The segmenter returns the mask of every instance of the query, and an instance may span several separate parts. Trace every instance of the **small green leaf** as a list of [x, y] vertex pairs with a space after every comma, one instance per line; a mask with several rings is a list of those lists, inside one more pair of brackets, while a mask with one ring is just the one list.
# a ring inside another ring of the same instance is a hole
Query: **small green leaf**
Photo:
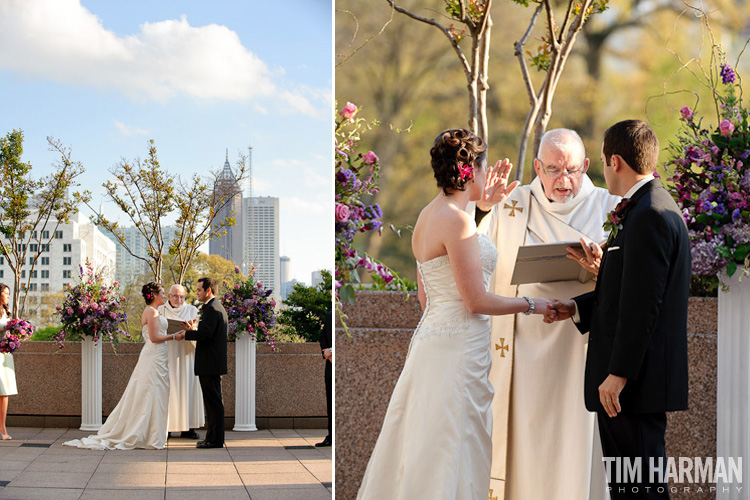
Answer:
[[726, 259], [731, 259], [732, 257], [732, 253], [730, 249], [725, 246], [718, 246], [716, 249], [717, 253], [722, 257]]
[[727, 264], [727, 273], [729, 277], [732, 277], [737, 270], [737, 264], [733, 261], [729, 261]]

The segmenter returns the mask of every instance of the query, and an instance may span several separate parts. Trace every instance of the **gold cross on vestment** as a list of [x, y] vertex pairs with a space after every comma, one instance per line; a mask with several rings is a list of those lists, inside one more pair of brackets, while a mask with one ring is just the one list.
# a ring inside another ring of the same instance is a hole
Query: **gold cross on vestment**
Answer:
[[518, 201], [516, 200], [512, 200], [511, 204], [505, 203], [504, 208], [505, 209], [509, 209], [510, 211], [509, 216], [511, 217], [515, 217], [515, 213], [516, 211], [521, 212], [523, 212], [523, 208], [516, 205], [518, 205]]
[[500, 344], [495, 344], [495, 349], [497, 350], [501, 350], [501, 357], [505, 357], [505, 352], [509, 350], [509, 346], [505, 344], [505, 338], [500, 338]]
[[493, 496], [493, 489], [490, 489], [489, 491], [489, 495], [488, 499], [491, 500], [498, 500], [498, 498], [497, 496]]

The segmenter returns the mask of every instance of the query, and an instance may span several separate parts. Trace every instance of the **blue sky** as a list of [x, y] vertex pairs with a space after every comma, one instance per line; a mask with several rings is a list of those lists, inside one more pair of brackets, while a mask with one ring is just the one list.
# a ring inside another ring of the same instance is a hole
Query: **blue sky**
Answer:
[[292, 0], [282, 3], [251, 1], [143, 1], [113, 2], [109, 0], [1, 0], [0, 9], [0, 134], [19, 128], [25, 132], [24, 160], [32, 163], [35, 178], [48, 173], [58, 157], [47, 149], [47, 135], [72, 148], [74, 160], [82, 162], [87, 171], [80, 179], [83, 188], [93, 191], [95, 205], [104, 202], [105, 213], [126, 223], [115, 207], [104, 200], [101, 184], [110, 177], [108, 170], [121, 159], [146, 158], [149, 139], [154, 139], [163, 169], [183, 176], [223, 167], [227, 147], [233, 167], [239, 151], [253, 145], [254, 195], [280, 197], [280, 251], [291, 258], [292, 277], [309, 284], [311, 271], [332, 266], [333, 247], [331, 159], [332, 75], [332, 0]]

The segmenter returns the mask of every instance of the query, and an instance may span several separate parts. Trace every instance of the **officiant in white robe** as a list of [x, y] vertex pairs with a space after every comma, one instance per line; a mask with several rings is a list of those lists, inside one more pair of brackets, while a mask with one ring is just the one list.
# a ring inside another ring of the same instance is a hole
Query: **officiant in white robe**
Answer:
[[[170, 385], [169, 397], [168, 432], [180, 432], [182, 437], [198, 439], [195, 429], [202, 427], [205, 420], [203, 398], [198, 378], [194, 373], [195, 351], [195, 342], [191, 341], [168, 342], [169, 381]], [[167, 303], [159, 307], [159, 313], [165, 316], [167, 320], [190, 321], [198, 317], [198, 310], [195, 306], [185, 303], [186, 290], [180, 285], [173, 285], [170, 289]]]
[[[496, 390], [493, 402], [493, 460], [491, 472], [491, 499], [600, 500], [608, 497], [595, 415], [587, 411], [584, 404], [584, 372], [588, 335], [581, 335], [571, 321], [547, 325], [537, 316], [507, 315], [492, 318], [492, 364], [490, 380]], [[477, 220], [483, 216], [482, 207], [491, 212], [481, 219], [479, 231], [489, 234], [496, 243], [499, 255], [491, 289], [501, 296], [568, 298], [593, 290], [595, 282], [573, 281], [516, 285], [510, 284], [518, 248], [525, 245], [585, 240], [602, 244], [607, 236], [602, 227], [607, 214], [620, 199], [593, 185], [586, 173], [589, 166], [583, 143], [576, 132], [565, 129], [556, 129], [545, 133], [534, 166], [537, 176], [530, 185], [518, 187], [503, 201], [493, 207], [482, 200], [477, 204]]]

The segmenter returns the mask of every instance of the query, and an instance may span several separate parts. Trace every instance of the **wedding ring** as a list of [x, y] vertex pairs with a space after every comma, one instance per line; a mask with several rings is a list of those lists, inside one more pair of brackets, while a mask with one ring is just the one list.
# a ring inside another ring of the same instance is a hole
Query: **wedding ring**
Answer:
[[612, 400], [608, 398], [604, 400], [606, 401], [604, 402], [611, 402]]
[[585, 263], [588, 261], [584, 258], [581, 258], [580, 261], [581, 263]]

